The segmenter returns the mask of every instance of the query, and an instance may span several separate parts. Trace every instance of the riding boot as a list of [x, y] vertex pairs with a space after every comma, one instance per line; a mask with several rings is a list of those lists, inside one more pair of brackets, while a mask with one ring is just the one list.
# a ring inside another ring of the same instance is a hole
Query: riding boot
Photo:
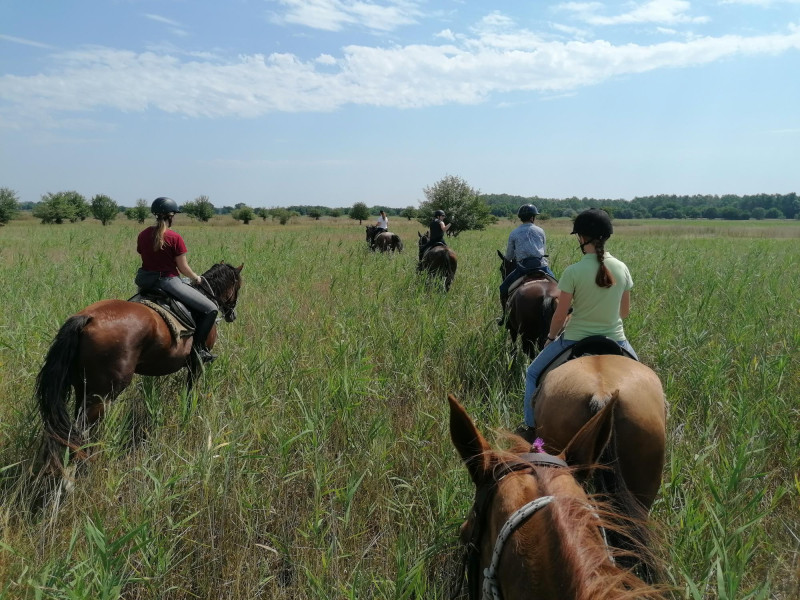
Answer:
[[506, 322], [506, 307], [508, 299], [507, 295], [501, 293], [500, 296], [502, 311], [501, 317], [497, 318], [497, 326], [504, 326]]
[[199, 315], [197, 319], [197, 325], [193, 339], [193, 349], [202, 363], [212, 362], [217, 356], [212, 354], [206, 345], [206, 341], [209, 334], [215, 323], [217, 311], [215, 310], [203, 315]]

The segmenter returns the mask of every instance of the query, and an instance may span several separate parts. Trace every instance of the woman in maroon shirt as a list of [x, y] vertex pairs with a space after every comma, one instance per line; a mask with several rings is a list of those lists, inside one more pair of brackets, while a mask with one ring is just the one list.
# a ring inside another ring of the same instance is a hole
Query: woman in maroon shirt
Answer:
[[198, 284], [202, 283], [202, 277], [194, 273], [187, 261], [187, 248], [181, 236], [171, 228], [174, 215], [180, 211], [176, 202], [168, 197], [159, 197], [152, 203], [151, 211], [156, 217], [156, 225], [143, 230], [138, 236], [137, 249], [142, 258], [142, 266], [137, 272], [135, 282], [141, 291], [160, 290], [176, 298], [185, 304], [194, 314], [197, 326], [193, 337], [193, 346], [202, 362], [208, 362], [216, 358], [206, 347], [206, 340], [215, 322], [218, 311], [217, 305], [202, 293], [181, 280], [181, 274]]

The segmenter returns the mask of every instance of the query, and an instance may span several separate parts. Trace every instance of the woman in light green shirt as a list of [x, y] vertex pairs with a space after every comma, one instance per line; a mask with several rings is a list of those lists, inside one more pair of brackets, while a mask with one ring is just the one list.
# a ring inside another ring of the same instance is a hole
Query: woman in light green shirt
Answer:
[[[630, 308], [630, 293], [633, 283], [629, 270], [625, 264], [605, 251], [605, 243], [613, 232], [610, 216], [601, 209], [589, 209], [580, 213], [575, 219], [572, 234], [577, 234], [580, 246], [584, 255], [581, 260], [565, 269], [559, 281], [559, 303], [551, 321], [550, 331], [544, 348], [527, 369], [524, 402], [525, 425], [532, 428], [534, 424], [533, 408], [531, 400], [536, 392], [539, 377], [544, 369], [563, 351], [586, 337], [599, 335], [611, 338], [635, 358], [639, 359], [624, 334], [623, 319], [628, 316]], [[564, 326], [570, 306], [573, 311], [568, 323]]]

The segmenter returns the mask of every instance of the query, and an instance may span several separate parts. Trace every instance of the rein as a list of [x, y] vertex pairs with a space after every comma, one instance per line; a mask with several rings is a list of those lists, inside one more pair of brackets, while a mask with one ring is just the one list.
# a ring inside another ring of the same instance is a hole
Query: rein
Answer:
[[213, 302], [222, 313], [224, 318], [228, 321], [236, 320], [236, 305], [238, 301], [238, 296], [232, 303], [225, 303], [224, 305], [204, 275], [200, 277], [201, 281], [197, 286], [198, 291], [200, 291]]

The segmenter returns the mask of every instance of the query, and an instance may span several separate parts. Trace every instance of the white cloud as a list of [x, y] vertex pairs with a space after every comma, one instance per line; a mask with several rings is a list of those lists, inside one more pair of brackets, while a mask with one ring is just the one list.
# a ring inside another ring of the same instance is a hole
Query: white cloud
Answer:
[[346, 46], [339, 58], [323, 55], [305, 62], [293, 54], [250, 55], [224, 60], [218, 56], [210, 60], [160, 52], [135, 52], [95, 47], [55, 55], [51, 72], [29, 76], [7, 75], [0, 77], [0, 106], [4, 123], [32, 113], [70, 115], [105, 109], [134, 112], [156, 110], [193, 117], [252, 117], [275, 112], [331, 111], [349, 104], [403, 108], [484, 102], [496, 94], [512, 91], [565, 93], [616, 77], [655, 70], [700, 65], [731, 57], [781, 53], [800, 50], [800, 28], [794, 27], [789, 32], [747, 37], [731, 35], [645, 45], [629, 44], [615, 45], [607, 41], [541, 41], [524, 34], [517, 34], [518, 47], [506, 47], [514, 35], [474, 37], [461, 44], [411, 45], [386, 48], [359, 46]]
[[16, 37], [3, 34], [0, 34], [0, 40], [2, 40], [18, 44], [47, 49], [53, 49], [54, 47], [50, 45], [40, 42]]
[[348, 26], [360, 26], [379, 31], [391, 31], [401, 26], [413, 24], [421, 14], [416, 2], [400, 0], [379, 3], [368, 0], [271, 0], [285, 8], [284, 12], [275, 16], [273, 20], [278, 23], [303, 25], [311, 28], [329, 31], [339, 31]]
[[185, 37], [189, 35], [184, 26], [180, 23], [171, 19], [155, 14], [144, 14], [145, 19], [146, 18], [169, 26], [170, 31], [174, 34], [181, 37]]
[[435, 37], [444, 39], [450, 41], [454, 41], [456, 38], [455, 34], [449, 29], [445, 29], [435, 34]]
[[700, 16], [694, 17], [687, 14], [692, 7], [687, 0], [649, 0], [641, 4], [635, 5], [629, 12], [613, 16], [605, 16], [598, 14], [605, 6], [599, 2], [581, 3], [570, 2], [559, 5], [555, 8], [565, 11], [570, 12], [578, 19], [592, 25], [600, 26], [649, 23], [667, 24], [688, 23], [704, 23], [709, 21], [708, 16]]

